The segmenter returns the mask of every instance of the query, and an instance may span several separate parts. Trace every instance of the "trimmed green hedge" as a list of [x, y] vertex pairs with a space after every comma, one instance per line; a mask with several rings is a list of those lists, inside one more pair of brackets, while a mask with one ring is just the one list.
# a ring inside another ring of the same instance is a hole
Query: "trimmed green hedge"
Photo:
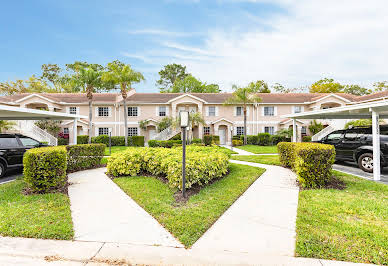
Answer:
[[202, 139], [198, 138], [193, 138], [191, 142], [191, 143], [196, 144], [202, 144], [203, 143]]
[[[108, 160], [107, 168], [109, 173], [115, 176], [134, 176], [145, 173], [166, 177], [171, 187], [182, 189], [182, 152], [180, 147], [172, 149], [151, 148], [137, 149], [128, 149], [124, 152], [113, 154]], [[228, 169], [228, 155], [220, 150], [210, 147], [194, 146], [187, 146], [186, 163], [186, 188], [189, 188], [196, 184], [201, 185], [206, 184], [212, 180], [221, 177], [227, 173]]]
[[39, 193], [46, 193], [62, 187], [66, 184], [67, 154], [65, 147], [45, 147], [43, 148], [36, 148], [28, 150], [24, 155], [23, 159], [24, 171], [23, 169], [24, 176], [24, 180], [29, 188], [33, 191]]
[[206, 146], [215, 144], [218, 145], [219, 143], [219, 136], [215, 135], [204, 135], [203, 138], [203, 142]]
[[243, 140], [237, 140], [233, 139], [232, 141], [232, 145], [235, 146], [242, 146], [243, 144]]
[[[128, 139], [128, 145], [130, 146], [143, 147], [144, 145], [144, 136], [129, 136]], [[92, 143], [100, 143], [104, 144], [108, 146], [109, 144], [109, 136], [107, 135], [98, 135], [100, 136], [92, 137]], [[123, 136], [112, 136], [111, 139], [111, 145], [114, 146], [125, 146], [125, 137]]]
[[315, 143], [289, 143], [283, 142], [278, 144], [279, 159], [283, 166], [290, 167], [296, 172], [300, 186], [306, 188], [319, 188], [323, 187], [329, 183], [332, 177], [332, 166], [335, 160], [335, 150], [334, 146], [330, 145]]
[[78, 145], [71, 145], [65, 146], [68, 154], [68, 161], [67, 166], [68, 172], [72, 172], [81, 170], [93, 168], [99, 166], [104, 155], [106, 146], [105, 144], [82, 144]]
[[69, 139], [61, 138], [56, 139], [58, 140], [57, 144], [58, 146], [67, 145], [69, 144]]
[[87, 135], [78, 135], [77, 138], [77, 144], [88, 144], [88, 142], [89, 136]]
[[302, 142], [311, 142], [312, 138], [311, 136], [303, 136], [302, 138]]
[[171, 148], [175, 145], [177, 145], [182, 144], [182, 140], [167, 140], [163, 141], [157, 140], [149, 140], [148, 143], [149, 147], [156, 147]]

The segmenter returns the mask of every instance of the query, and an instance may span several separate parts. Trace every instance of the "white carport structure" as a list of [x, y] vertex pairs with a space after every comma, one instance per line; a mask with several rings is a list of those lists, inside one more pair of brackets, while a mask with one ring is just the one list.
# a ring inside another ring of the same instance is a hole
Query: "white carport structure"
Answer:
[[81, 118], [87, 118], [86, 116], [57, 112], [48, 111], [40, 110], [25, 108], [9, 106], [4, 105], [0, 105], [0, 120], [74, 120], [73, 127], [74, 127], [73, 134], [74, 134], [73, 138], [74, 140], [72, 144], [77, 144], [77, 121]]
[[293, 119], [293, 125], [294, 131], [293, 138], [293, 142], [296, 142], [296, 119], [368, 119], [372, 118], [372, 126], [373, 148], [373, 177], [375, 181], [379, 181], [381, 179], [380, 175], [380, 142], [379, 121], [380, 117], [381, 119], [388, 118], [388, 100], [379, 101], [359, 104], [350, 105], [339, 107], [321, 110], [317, 110], [313, 111], [294, 114], [284, 116]]

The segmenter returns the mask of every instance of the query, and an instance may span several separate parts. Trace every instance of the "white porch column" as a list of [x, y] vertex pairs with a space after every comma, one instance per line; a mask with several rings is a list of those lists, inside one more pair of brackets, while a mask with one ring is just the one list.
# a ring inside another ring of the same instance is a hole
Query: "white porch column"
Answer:
[[73, 124], [73, 144], [76, 145], [77, 143], [77, 118], [75, 118]]
[[296, 120], [294, 119], [292, 119], [293, 125], [293, 131], [292, 142], [297, 142], [297, 135], [296, 124]]
[[379, 181], [381, 177], [380, 176], [380, 143], [379, 122], [379, 113], [372, 109], [372, 128], [373, 148], [373, 178], [375, 181]]

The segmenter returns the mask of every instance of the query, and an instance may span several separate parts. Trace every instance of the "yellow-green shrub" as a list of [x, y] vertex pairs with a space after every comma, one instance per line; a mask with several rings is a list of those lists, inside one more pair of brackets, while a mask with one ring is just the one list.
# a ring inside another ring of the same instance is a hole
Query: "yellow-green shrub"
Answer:
[[295, 146], [296, 152], [296, 157], [294, 165], [295, 171], [297, 175], [299, 183], [302, 187], [309, 188], [317, 188], [324, 187], [331, 180], [332, 176], [332, 166], [335, 160], [335, 150], [334, 146], [330, 145], [314, 143], [299, 143]]
[[23, 159], [24, 169], [23, 171], [24, 175], [24, 180], [29, 188], [38, 193], [45, 193], [64, 186], [66, 182], [67, 158], [67, 153], [65, 147], [45, 147], [43, 148], [36, 148], [28, 150], [24, 155]]
[[[155, 148], [130, 149], [120, 153], [114, 154], [108, 161], [108, 172], [114, 176], [135, 176], [141, 173], [148, 173], [157, 176], [162, 176], [167, 178], [170, 186], [181, 189], [182, 187], [182, 147], [178, 147], [171, 149]], [[204, 185], [211, 181], [212, 179], [220, 177], [226, 174], [228, 170], [228, 154], [220, 149], [212, 147], [188, 146], [186, 156], [186, 188], [190, 188], [193, 184]]]
[[295, 147], [298, 143], [290, 142], [281, 142], [277, 144], [277, 146], [279, 157], [280, 163], [285, 167], [289, 167], [293, 168], [296, 156], [296, 152]]

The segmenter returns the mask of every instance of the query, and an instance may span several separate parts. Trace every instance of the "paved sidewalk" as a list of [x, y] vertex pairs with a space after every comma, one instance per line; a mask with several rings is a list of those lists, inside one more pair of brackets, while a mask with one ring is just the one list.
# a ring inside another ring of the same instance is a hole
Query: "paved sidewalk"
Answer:
[[95, 242], [71, 241], [50, 240], [0, 237], [0, 266], [17, 266], [21, 265], [25, 266], [58, 265], [75, 265], [79, 266], [84, 265], [92, 266], [97, 265], [134, 265], [138, 264], [143, 265], [307, 265], [317, 266], [354, 265], [358, 265], [352, 263], [337, 261], [333, 261], [305, 258], [297, 258], [290, 256], [269, 256], [253, 253], [242, 253], [208, 250], [187, 250], [183, 248], [178, 248], [159, 246], [139, 245]]
[[262, 255], [293, 256], [295, 248], [295, 228], [298, 200], [298, 194], [299, 190], [295, 183], [296, 175], [291, 171], [281, 167], [254, 163], [231, 160], [230, 162], [264, 168], [268, 170], [259, 178], [252, 185], [214, 224], [193, 246], [193, 250], [204, 250], [208, 249], [235, 252], [253, 253], [257, 255]]
[[107, 242], [170, 246], [175, 247], [182, 247], [182, 245], [149, 214], [136, 203], [105, 175], [106, 168], [95, 169], [77, 172], [69, 175], [69, 182], [72, 183], [69, 187], [69, 194], [75, 234], [75, 240]]
[[256, 155], [255, 153], [249, 152], [241, 149], [235, 148], [237, 147], [232, 147], [228, 145], [219, 145], [221, 146], [229, 149], [238, 153], [238, 155]]

